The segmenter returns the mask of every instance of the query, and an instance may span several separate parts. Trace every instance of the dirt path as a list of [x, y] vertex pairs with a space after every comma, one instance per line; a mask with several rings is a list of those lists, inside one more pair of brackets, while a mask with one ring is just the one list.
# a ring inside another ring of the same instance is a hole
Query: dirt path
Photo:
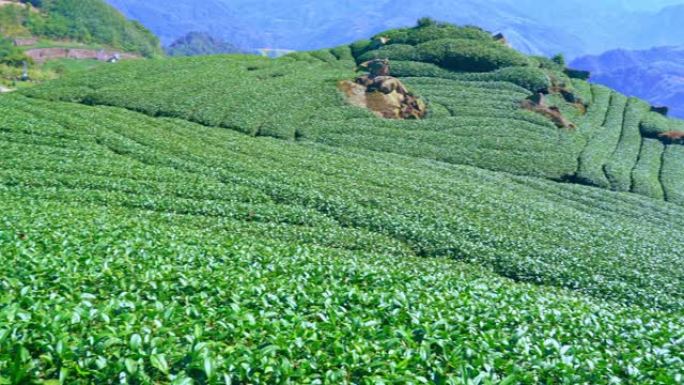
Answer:
[[82, 59], [93, 59], [101, 61], [106, 61], [118, 55], [120, 59], [136, 59], [140, 57], [138, 55], [109, 50], [99, 50], [75, 48], [39, 48], [25, 51], [26, 55], [32, 58], [35, 62], [42, 63], [48, 60], [61, 58]]

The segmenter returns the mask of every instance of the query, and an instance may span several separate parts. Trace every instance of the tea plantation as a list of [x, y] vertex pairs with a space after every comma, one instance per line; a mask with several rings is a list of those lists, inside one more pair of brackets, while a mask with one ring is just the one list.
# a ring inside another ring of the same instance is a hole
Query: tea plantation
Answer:
[[[154, 116], [174, 117], [210, 126], [228, 128], [252, 135], [322, 143], [334, 146], [395, 153], [426, 159], [560, 181], [570, 181], [682, 203], [681, 194], [664, 192], [678, 189], [669, 182], [676, 178], [676, 171], [662, 162], [666, 153], [676, 153], [683, 144], [663, 142], [657, 150], [650, 143], [658, 134], [684, 125], [649, 111], [649, 106], [641, 100], [628, 98], [607, 88], [569, 77], [573, 72], [548, 59], [524, 56], [502, 44], [480, 29], [447, 25], [427, 25], [419, 27], [385, 32], [370, 40], [328, 50], [295, 53], [278, 60], [246, 56], [222, 56], [129, 63], [54, 82], [46, 86], [28, 91], [27, 95], [39, 98], [121, 107]], [[367, 111], [349, 106], [337, 90], [339, 80], [354, 78], [356, 64], [372, 58], [390, 58], [393, 75], [401, 78], [409, 88], [429, 102], [430, 118], [419, 121], [389, 121], [376, 118]], [[573, 130], [559, 130], [548, 117], [520, 108], [520, 102], [537, 93], [550, 91], [549, 99], [577, 128]], [[571, 97], [572, 104], [552, 91], [560, 89]]]
[[[0, 96], [0, 363], [0, 384], [680, 384], [684, 379], [684, 149], [656, 134], [679, 123], [654, 116], [645, 103], [564, 75], [554, 64], [512, 52], [479, 29], [429, 25], [386, 33], [397, 42], [373, 49], [373, 41], [273, 60], [244, 56], [222, 56], [123, 63], [55, 81], [22, 93]], [[405, 84], [428, 101], [430, 117], [414, 121], [383, 120], [347, 104], [337, 89], [338, 81], [355, 77], [356, 63], [380, 50], [411, 54], [395, 67]], [[559, 128], [542, 115], [520, 108], [520, 103], [544, 86], [562, 88], [587, 104], [582, 106], [552, 91], [548, 97], [578, 128]], [[470, 50], [480, 40], [487, 50]], [[485, 52], [473, 62], [468, 52]], [[548, 76], [540, 83], [528, 74]]]

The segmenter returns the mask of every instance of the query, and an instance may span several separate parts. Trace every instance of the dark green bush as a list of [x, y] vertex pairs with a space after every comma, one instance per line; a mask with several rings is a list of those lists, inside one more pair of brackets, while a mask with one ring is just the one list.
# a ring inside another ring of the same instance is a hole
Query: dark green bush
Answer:
[[414, 61], [419, 60], [419, 55], [416, 47], [410, 45], [400, 44], [394, 44], [392, 45], [388, 45], [375, 50], [369, 51], [358, 57], [358, 62], [363, 62], [375, 59], [387, 59], [399, 61]]
[[488, 72], [507, 67], [520, 66], [526, 66], [531, 63], [526, 56], [510, 48], [492, 41], [488, 42], [464, 39], [441, 39], [418, 45], [418, 53], [422, 61], [433, 63], [451, 70], [465, 72]]
[[532, 92], [540, 92], [546, 90], [552, 85], [549, 76], [542, 70], [529, 67], [507, 67], [488, 74], [490, 79], [483, 79], [481, 80], [506, 81], [518, 85]]
[[648, 112], [641, 122], [640, 127], [642, 135], [649, 138], [659, 138], [659, 135], [671, 131], [684, 131], [684, 121], [678, 120], [670, 119], [656, 112]]
[[591, 73], [588, 71], [569, 69], [569, 68], [564, 70], [565, 74], [571, 78], [576, 79], [585, 80], [589, 80], [590, 76], [591, 78]]
[[369, 50], [372, 43], [370, 40], [366, 39], [362, 40], [360, 40], [353, 43], [350, 46], [352, 54], [355, 58], [357, 58], [364, 53]]
[[546, 57], [540, 56], [533, 56], [529, 58], [534, 64], [538, 65], [539, 68], [556, 70], [559, 71], [563, 71], [564, 67], [553, 60]]
[[390, 64], [391, 75], [398, 77], [436, 77], [451, 78], [456, 74], [453, 72], [442, 68], [434, 64], [422, 62], [410, 61], [392, 61]]
[[14, 66], [21, 65], [23, 62], [28, 60], [28, 59], [21, 49], [14, 46], [12, 41], [8, 39], [2, 38], [0, 35], [0, 63], [9, 65]]
[[491, 34], [477, 27], [461, 27], [453, 25], [436, 23], [418, 27], [392, 30], [378, 35], [374, 38], [384, 37], [388, 38], [390, 44], [405, 44], [416, 45], [430, 41], [444, 39], [456, 39], [479, 40], [491, 42], [493, 41]]
[[345, 46], [341, 46], [331, 49], [330, 52], [339, 60], [349, 60], [353, 61], [354, 57], [350, 46], [344, 45]]
[[459, 73], [450, 71], [433, 64], [421, 62], [414, 62], [399, 61], [391, 63], [391, 75], [399, 77], [432, 77], [459, 80], [472, 81], [503, 81], [515, 84], [532, 92], [539, 92], [548, 89], [551, 85], [551, 80], [545, 71], [538, 68], [528, 67], [510, 67], [491, 72], [479, 73]]

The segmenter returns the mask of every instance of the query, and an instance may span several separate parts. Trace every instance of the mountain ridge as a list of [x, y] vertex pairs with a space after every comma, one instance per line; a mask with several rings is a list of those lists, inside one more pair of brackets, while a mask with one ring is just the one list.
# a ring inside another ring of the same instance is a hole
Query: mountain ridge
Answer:
[[[589, 4], [580, 0], [568, 1], [555, 0], [540, 8], [534, 1], [518, 2], [503, 0], [485, 3], [468, 0], [460, 0], [456, 3], [442, 0], [432, 0], [418, 4], [410, 1], [391, 2], [386, 0], [369, 3], [358, 1], [308, 3], [267, 0], [260, 2], [257, 8], [253, 2], [239, 1], [209, 0], [198, 8], [185, 0], [169, 4], [158, 1], [137, 2], [130, 0], [109, 0], [112, 4], [134, 19], [141, 21], [157, 33], [167, 45], [185, 32], [202, 31], [243, 48], [273, 48], [307, 50], [334, 46], [375, 34], [387, 29], [411, 25], [419, 17], [427, 16], [454, 23], [479, 25], [489, 30], [506, 33], [515, 47], [527, 53], [548, 56], [563, 52], [569, 57], [599, 53], [615, 47], [642, 48], [651, 40], [659, 45], [673, 44], [684, 39], [681, 29], [676, 24], [677, 17], [668, 15], [673, 12], [681, 12], [674, 1], [653, 1], [649, 7], [634, 1], [597, 2]], [[594, 23], [597, 15], [605, 20], [601, 23]], [[663, 25], [670, 26], [669, 33], [664, 32]]]
[[626, 94], [636, 96], [648, 100], [657, 105], [669, 107], [671, 114], [676, 117], [684, 118], [684, 63], [684, 46], [670, 46], [668, 47], [657, 47], [646, 50], [613, 50], [602, 54], [578, 58], [572, 62], [571, 66], [592, 72], [592, 81], [618, 90]]

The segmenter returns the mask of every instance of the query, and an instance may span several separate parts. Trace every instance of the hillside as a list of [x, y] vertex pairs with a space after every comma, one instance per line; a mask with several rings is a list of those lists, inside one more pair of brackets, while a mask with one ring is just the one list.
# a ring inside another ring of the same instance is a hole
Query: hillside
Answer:
[[484, 2], [475, 0], [373, 1], [350, 0], [344, 2], [329, 0], [316, 1], [246, 0], [206, 0], [198, 7], [194, 1], [182, 0], [171, 2], [160, 0], [107, 0], [128, 16], [143, 23], [157, 34], [166, 45], [191, 31], [201, 31], [244, 48], [276, 48], [306, 50], [328, 47], [367, 37], [388, 29], [411, 25], [416, 19], [426, 16], [464, 25], [477, 25], [496, 32], [503, 32], [515, 47], [527, 53], [550, 56], [561, 52], [570, 57], [600, 53], [616, 47], [640, 49], [661, 45], [682, 44], [684, 30], [677, 24], [682, 18], [680, 0], [609, 0], [589, 2], [585, 0], [549, 0], [542, 7], [537, 0], [496, 0]]
[[162, 54], [157, 38], [139, 23], [129, 21], [117, 11], [102, 0], [43, 0], [31, 2], [38, 7], [32, 6], [27, 7], [17, 1], [15, 5], [7, 2], [0, 7], [0, 35], [11, 38], [32, 36], [46, 38], [54, 40], [68, 40], [88, 44], [99, 44], [109, 47], [147, 56], [156, 56]]
[[166, 48], [166, 53], [171, 56], [196, 56], [207, 55], [224, 54], [245, 53], [240, 48], [232, 44], [217, 39], [206, 33], [194, 32], [190, 32], [185, 36], [177, 40]]
[[[0, 98], [0, 262], [6, 267], [0, 275], [0, 383], [88, 383], [259, 384], [289, 383], [374, 384], [679, 384], [684, 376], [684, 254], [683, 145], [659, 135], [662, 130], [679, 131], [682, 123], [651, 112], [647, 103], [566, 75], [561, 57], [553, 60], [522, 55], [478, 28], [443, 25], [424, 19], [417, 28], [387, 31], [370, 40], [319, 51], [292, 54], [279, 59], [233, 55], [125, 62], [64, 78]], [[391, 57], [391, 72], [427, 103], [429, 114], [422, 120], [389, 120], [349, 104], [337, 87], [358, 75], [356, 65], [375, 57]], [[527, 110], [541, 91], [548, 93], [536, 107], [561, 114], [576, 127], [559, 127], [548, 115]]]
[[656, 105], [669, 106], [671, 116], [684, 118], [684, 47], [658, 47], [647, 50], [613, 50], [597, 56], [587, 56], [578, 58], [571, 63], [572, 67], [592, 71], [592, 82], [608, 86], [628, 95], [636, 96], [647, 100]]
[[[250, 66], [234, 59], [216, 58], [154, 63], [127, 63], [105, 73], [95, 72], [30, 91], [29, 96], [122, 107], [156, 116], [176, 117], [207, 125], [225, 127], [252, 135], [309, 140], [331, 145], [400, 153], [417, 157], [560, 181], [571, 180], [620, 191], [630, 191], [683, 204], [682, 186], [675, 167], [683, 147], [658, 136], [671, 131], [683, 131], [682, 122], [663, 119], [646, 104], [606, 88], [568, 77], [561, 66], [547, 59], [525, 56], [494, 40], [490, 34], [480, 29], [432, 25], [422, 28], [394, 30], [369, 40], [330, 50], [292, 54], [277, 62], [262, 61]], [[340, 101], [336, 88], [338, 80], [353, 77], [355, 64], [376, 57], [392, 59], [392, 72], [431, 103], [432, 118], [421, 121], [392, 122], [374, 119], [362, 110], [346, 107]], [[551, 89], [561, 89], [569, 95], [553, 93], [548, 97], [577, 128], [560, 131], [548, 118], [520, 107], [520, 101]], [[195, 79], [190, 85], [177, 81], [179, 72]], [[388, 45], [378, 47], [380, 36], [391, 37]], [[269, 102], [255, 102], [265, 96]]]

